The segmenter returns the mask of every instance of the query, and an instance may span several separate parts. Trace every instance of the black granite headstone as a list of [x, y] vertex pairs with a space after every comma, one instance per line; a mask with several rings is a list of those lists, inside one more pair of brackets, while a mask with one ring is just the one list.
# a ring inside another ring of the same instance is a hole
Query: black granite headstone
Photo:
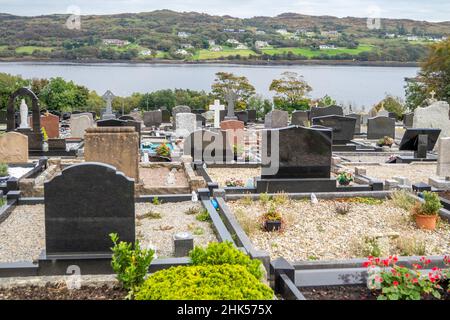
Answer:
[[367, 139], [380, 139], [386, 136], [391, 138], [395, 138], [395, 121], [393, 118], [382, 116], [371, 118], [368, 119]]
[[[291, 179], [308, 178], [330, 178], [332, 150], [332, 129], [307, 128], [298, 126], [291, 126], [285, 128], [266, 130], [263, 131], [262, 154], [262, 178], [266, 179], [293, 178]], [[272, 158], [272, 152], [276, 152], [276, 148], [279, 148], [278, 153], [278, 163], [279, 167], [278, 172], [274, 174], [272, 170], [268, 166], [276, 166], [276, 153]], [[272, 143], [274, 147], [272, 150]]]
[[247, 124], [249, 121], [249, 116], [247, 111], [236, 111], [235, 114], [236, 117], [237, 115], [238, 120], [244, 122], [244, 124]]
[[252, 123], [256, 122], [257, 118], [257, 111], [253, 109], [249, 109], [248, 112], [248, 122]]
[[146, 127], [159, 127], [163, 121], [162, 116], [162, 111], [158, 110], [153, 110], [155, 111], [150, 111], [144, 112], [143, 117], [143, 121]]
[[345, 144], [351, 141], [353, 137], [355, 129], [356, 119], [351, 117], [347, 117], [335, 115], [330, 116], [316, 117], [312, 119], [313, 125], [317, 125], [333, 129], [333, 144]]
[[404, 114], [403, 120], [404, 126], [404, 127], [408, 128], [412, 128], [413, 126], [414, 113], [412, 112], [410, 113]]
[[113, 119], [108, 119], [106, 120], [101, 120], [97, 121], [97, 126], [100, 127], [121, 127], [126, 126], [126, 122], [127, 123], [125, 120]]
[[233, 155], [231, 146], [226, 138], [226, 134], [223, 130], [216, 133], [208, 130], [202, 129], [201, 130], [197, 130], [192, 133], [185, 139], [184, 150], [184, 154], [192, 157], [194, 161], [198, 161], [210, 163], [223, 162], [226, 160], [228, 149], [228, 156], [232, 159]]
[[220, 110], [220, 122], [224, 121], [227, 114], [227, 110]]
[[431, 128], [423, 129], [416, 128], [412, 129], [407, 129], [404, 135], [400, 144], [399, 149], [400, 150], [418, 151], [419, 143], [419, 136], [427, 136], [427, 141], [423, 144], [426, 144], [426, 151], [432, 151], [434, 148], [437, 142], [441, 132], [441, 129], [437, 129]]
[[134, 117], [133, 117], [129, 115], [124, 115], [122, 116], [121, 116], [117, 119], [122, 120], [128, 121], [127, 120], [135, 121]]
[[317, 117], [332, 115], [343, 115], [343, 108], [339, 106], [333, 105], [334, 106], [324, 107], [312, 107], [310, 113], [310, 119]]
[[82, 253], [109, 253], [111, 246], [110, 233], [118, 233], [122, 241], [135, 242], [135, 214], [134, 191], [134, 180], [130, 179], [110, 165], [98, 163], [84, 163], [71, 166], [65, 169], [58, 175], [44, 185], [45, 201], [45, 219], [46, 251], [47, 255]]
[[361, 114], [357, 114], [353, 113], [352, 114], [348, 114], [347, 117], [355, 118], [356, 119], [355, 130], [354, 134], [360, 134], [361, 132], [361, 128], [362, 118]]
[[170, 123], [171, 117], [170, 111], [166, 109], [162, 110], [161, 109], [162, 115], [162, 122], [165, 123]]

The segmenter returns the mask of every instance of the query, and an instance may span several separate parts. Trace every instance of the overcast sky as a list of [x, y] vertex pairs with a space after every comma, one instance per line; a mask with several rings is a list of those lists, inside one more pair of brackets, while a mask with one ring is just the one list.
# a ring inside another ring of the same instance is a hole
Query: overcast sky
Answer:
[[285, 12], [293, 12], [311, 15], [329, 15], [341, 17], [350, 16], [360, 17], [377, 16], [387, 18], [405, 18], [430, 21], [450, 21], [450, 0], [315, 0], [187, 0], [0, 0], [0, 12], [21, 15], [37, 15], [53, 13], [67, 13], [69, 7], [76, 6], [80, 8], [82, 14], [104, 14], [151, 11], [159, 9], [169, 9], [179, 11], [191, 11], [202, 12], [217, 15], [229, 15], [237, 17], [272, 16]]

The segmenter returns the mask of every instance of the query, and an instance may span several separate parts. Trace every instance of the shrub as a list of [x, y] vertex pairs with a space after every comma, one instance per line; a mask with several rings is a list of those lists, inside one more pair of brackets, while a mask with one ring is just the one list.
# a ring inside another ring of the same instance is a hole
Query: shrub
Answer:
[[160, 205], [161, 203], [158, 197], [154, 197], [152, 200], [152, 204], [155, 205]]
[[150, 249], [141, 249], [140, 245], [137, 239], [133, 247], [133, 243], [119, 242], [119, 235], [112, 233], [110, 237], [114, 245], [111, 249], [113, 253], [112, 258], [111, 265], [117, 276], [117, 278], [121, 285], [130, 292], [129, 297], [132, 297], [137, 288], [143, 283], [149, 267], [153, 259], [154, 251]]
[[169, 147], [166, 143], [162, 143], [157, 147], [155, 151], [156, 151], [157, 155], [163, 157], [170, 158], [171, 154], [170, 148]]
[[267, 193], [261, 193], [259, 199], [262, 204], [265, 205], [269, 202], [270, 202], [271, 198]]
[[205, 222], [210, 220], [210, 216], [208, 211], [206, 209], [196, 215], [196, 219], [201, 222]]
[[440, 209], [443, 207], [440, 201], [439, 196], [435, 193], [427, 191], [423, 192], [423, 197], [425, 201], [421, 204], [421, 207], [420, 214], [425, 215], [438, 215]]
[[150, 276], [138, 290], [135, 296], [136, 300], [268, 300], [273, 298], [273, 290], [261, 282], [250, 273], [244, 266], [223, 264], [225, 265], [209, 265], [181, 266], [159, 271]]
[[247, 235], [249, 235], [253, 234], [259, 230], [260, 229], [260, 225], [258, 221], [255, 217], [250, 214], [246, 213], [243, 209], [238, 209], [235, 211], [235, 215], [238, 220], [240, 225]]
[[199, 209], [195, 207], [191, 207], [189, 208], [185, 211], [186, 216], [187, 215], [195, 215], [200, 213], [200, 209]]
[[411, 211], [415, 204], [415, 200], [412, 197], [407, 191], [403, 190], [398, 190], [394, 192], [393, 192], [391, 196], [391, 199], [394, 205], [407, 211]]
[[240, 265], [244, 267], [254, 276], [258, 279], [261, 279], [263, 275], [262, 266], [260, 261], [256, 259], [252, 259], [248, 256], [234, 247], [231, 242], [223, 242], [221, 243], [211, 243], [205, 248], [195, 247], [190, 253], [190, 258], [193, 265], [221, 265], [225, 264], [234, 265]]
[[273, 203], [277, 205], [282, 205], [286, 204], [289, 200], [289, 196], [287, 194], [283, 192], [278, 192], [273, 198]]
[[399, 237], [397, 240], [397, 247], [401, 256], [421, 256], [425, 255], [426, 251], [426, 245], [425, 241], [414, 236], [402, 236], [404, 237]]
[[378, 140], [377, 145], [380, 146], [387, 146], [391, 147], [394, 143], [394, 139], [390, 137], [386, 136], [385, 137]]
[[0, 197], [0, 207], [1, 207], [6, 204], [6, 200], [2, 197]]
[[0, 176], [7, 176], [8, 174], [8, 165], [4, 163], [0, 163]]
[[282, 219], [282, 215], [276, 209], [275, 205], [272, 204], [270, 208], [263, 216], [264, 221], [279, 221]]

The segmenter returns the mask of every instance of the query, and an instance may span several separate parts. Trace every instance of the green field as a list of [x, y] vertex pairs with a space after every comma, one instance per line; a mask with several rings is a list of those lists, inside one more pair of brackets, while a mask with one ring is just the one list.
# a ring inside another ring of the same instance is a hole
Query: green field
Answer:
[[269, 55], [281, 54], [291, 52], [297, 55], [302, 55], [310, 58], [324, 54], [331, 56], [345, 53], [353, 55], [356, 55], [362, 52], [369, 51], [373, 50], [373, 46], [369, 45], [361, 45], [357, 47], [359, 48], [354, 49], [340, 48], [334, 49], [316, 50], [312, 50], [308, 48], [280, 48], [266, 49], [262, 49], [262, 52]]
[[205, 50], [205, 49], [195, 52], [197, 53], [190, 59], [197, 60], [211, 60], [218, 59], [222, 57], [225, 57], [239, 55], [242, 57], [247, 57], [251, 55], [258, 55], [252, 50], [240, 50], [229, 48], [225, 48], [221, 51], [217, 52], [213, 52], [209, 50]]
[[36, 50], [50, 52], [55, 48], [51, 47], [47, 47], [31, 46], [23, 46], [21, 47], [17, 47], [16, 50], [17, 53], [31, 54]]

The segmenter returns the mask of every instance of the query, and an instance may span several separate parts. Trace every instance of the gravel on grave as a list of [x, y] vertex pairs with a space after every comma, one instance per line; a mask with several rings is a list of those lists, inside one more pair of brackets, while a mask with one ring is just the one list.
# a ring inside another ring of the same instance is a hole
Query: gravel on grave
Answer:
[[[288, 200], [284, 205], [276, 204], [276, 209], [281, 212], [285, 221], [285, 229], [280, 232], [266, 232], [259, 226], [252, 231], [249, 236], [256, 249], [268, 251], [272, 259], [283, 257], [290, 261], [323, 260], [334, 260], [364, 257], [356, 253], [355, 249], [365, 237], [398, 235], [400, 237], [413, 237], [426, 243], [426, 255], [444, 255], [450, 253], [450, 227], [448, 223], [442, 222], [439, 228], [434, 232], [419, 230], [410, 218], [410, 214], [406, 211], [393, 205], [392, 201], [388, 200], [380, 204], [352, 203], [350, 212], [343, 216], [335, 212], [335, 201], [329, 200], [320, 200], [318, 204], [313, 204], [308, 200]], [[248, 225], [248, 221], [261, 221], [260, 216], [268, 210], [259, 200], [251, 204], [243, 200], [227, 202], [230, 208], [242, 225]], [[395, 245], [390, 247], [395, 251]], [[389, 252], [394, 255], [398, 252]]]
[[226, 187], [226, 181], [232, 178], [242, 180], [245, 185], [249, 179], [253, 179], [255, 177], [259, 177], [261, 174], [261, 168], [207, 168], [208, 174], [214, 182], [218, 183], [222, 187]]
[[410, 164], [391, 164], [369, 165], [360, 165], [354, 164], [346, 166], [353, 171], [355, 167], [366, 169], [368, 177], [384, 180], [391, 179], [394, 177], [403, 177], [408, 179], [412, 183], [417, 183], [421, 182], [428, 183], [429, 179], [433, 177], [436, 178], [437, 163], [429, 163], [425, 164], [414, 163]]
[[[205, 246], [209, 243], [218, 241], [209, 222], [203, 222], [197, 221], [195, 215], [188, 215], [184, 213], [191, 207], [201, 210], [203, 208], [200, 203], [188, 202], [170, 203], [155, 205], [148, 203], [136, 203], [136, 234], [143, 247], [151, 247], [156, 248], [156, 254], [160, 258], [173, 256], [173, 235], [178, 232], [192, 232], [194, 239], [194, 245]], [[35, 261], [45, 247], [45, 236], [44, 205], [24, 205], [16, 207], [9, 217], [0, 224], [0, 262]], [[153, 219], [149, 218], [139, 219], [138, 217], [150, 211], [161, 214], [161, 219]]]

